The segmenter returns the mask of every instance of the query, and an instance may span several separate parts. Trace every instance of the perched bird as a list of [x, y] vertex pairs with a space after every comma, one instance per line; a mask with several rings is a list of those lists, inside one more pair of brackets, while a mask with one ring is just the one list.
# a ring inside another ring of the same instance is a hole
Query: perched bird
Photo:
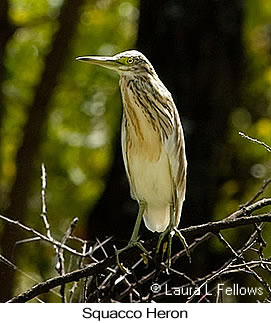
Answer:
[[120, 76], [119, 84], [121, 91], [123, 106], [122, 129], [122, 150], [125, 167], [130, 186], [131, 197], [139, 203], [139, 210], [134, 230], [129, 243], [125, 248], [116, 251], [118, 265], [123, 268], [119, 261], [119, 253], [133, 246], [138, 246], [144, 253], [149, 254], [138, 239], [138, 233], [142, 217], [147, 228], [152, 231], [162, 232], [159, 239], [156, 251], [158, 252], [162, 241], [167, 234], [169, 238], [168, 249], [168, 262], [170, 266], [172, 237], [176, 233], [184, 245], [188, 254], [186, 242], [177, 228], [179, 223], [186, 190], [186, 176], [187, 164], [185, 152], [185, 145], [183, 131], [179, 116], [171, 94], [159, 78], [149, 60], [141, 53], [135, 50], [130, 50], [117, 54], [112, 57], [90, 56], [78, 57], [77, 60], [101, 66], [116, 71]]

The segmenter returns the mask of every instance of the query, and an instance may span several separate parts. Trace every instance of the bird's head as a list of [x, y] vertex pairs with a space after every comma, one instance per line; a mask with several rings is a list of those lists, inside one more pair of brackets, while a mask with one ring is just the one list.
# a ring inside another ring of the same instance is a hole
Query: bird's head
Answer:
[[141, 74], [143, 73], [154, 74], [155, 72], [151, 64], [148, 60], [143, 54], [138, 51], [134, 50], [130, 50], [128, 51], [122, 52], [111, 57], [95, 56], [89, 56], [77, 57], [76, 60], [92, 64], [94, 64], [113, 70], [117, 72], [121, 75], [131, 75], [140, 73]]

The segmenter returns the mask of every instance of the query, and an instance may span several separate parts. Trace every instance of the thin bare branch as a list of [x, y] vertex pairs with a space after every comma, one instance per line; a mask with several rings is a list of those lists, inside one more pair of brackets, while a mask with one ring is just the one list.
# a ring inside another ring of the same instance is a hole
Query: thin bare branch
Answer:
[[271, 152], [271, 147], [265, 143], [257, 139], [251, 137], [247, 135], [242, 132], [239, 132], [239, 135], [248, 140], [252, 142], [263, 146], [267, 151]]
[[104, 272], [107, 267], [112, 265], [115, 261], [115, 257], [111, 256], [113, 257], [108, 258], [104, 261], [98, 264], [92, 264], [82, 269], [76, 270], [70, 273], [68, 273], [62, 276], [59, 276], [49, 279], [34, 286], [30, 289], [9, 300], [8, 303], [19, 303], [26, 302], [44, 293], [46, 293], [50, 290], [62, 284], [66, 284], [70, 282], [77, 281], [85, 277]]
[[227, 229], [250, 224], [253, 224], [265, 222], [271, 222], [271, 216], [270, 212], [265, 214], [252, 216], [248, 217], [232, 218], [229, 217], [223, 220], [214, 222], [209, 222], [205, 224], [194, 226], [193, 226], [179, 230], [183, 233], [188, 234], [203, 234], [208, 232], [212, 232], [215, 233], [221, 230]]
[[248, 206], [252, 203], [258, 199], [258, 197], [262, 195], [267, 187], [271, 182], [271, 177], [266, 180], [265, 179], [262, 185], [256, 194], [248, 201], [243, 205], [243, 207], [247, 207]]
[[16, 220], [13, 220], [6, 217], [0, 214], [0, 219], [10, 224], [15, 225], [22, 229], [23, 230], [31, 233], [38, 237], [42, 240], [50, 243], [51, 244], [64, 249], [72, 254], [83, 257], [85, 256], [87, 256], [82, 253], [66, 245], [63, 245], [62, 243], [55, 239], [51, 239], [46, 236], [42, 234], [38, 231], [23, 224]]

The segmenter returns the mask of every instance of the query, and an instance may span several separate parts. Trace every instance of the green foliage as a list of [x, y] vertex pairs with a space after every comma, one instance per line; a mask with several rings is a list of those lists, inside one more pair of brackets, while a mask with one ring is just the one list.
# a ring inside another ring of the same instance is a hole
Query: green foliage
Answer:
[[[82, 9], [77, 31], [70, 43], [70, 49], [66, 54], [65, 68], [60, 78], [50, 105], [50, 113], [47, 125], [43, 132], [43, 143], [33, 171], [35, 180], [28, 206], [27, 224], [43, 231], [44, 227], [40, 218], [40, 167], [43, 162], [47, 170], [47, 199], [48, 217], [55, 237], [60, 239], [72, 219], [77, 216], [80, 220], [77, 229], [81, 237], [85, 236], [86, 216], [104, 189], [104, 179], [112, 160], [113, 143], [119, 130], [121, 107], [117, 75], [110, 71], [76, 62], [74, 57], [86, 55], [109, 55], [134, 47], [137, 32], [138, 0], [88, 0]], [[225, 157], [218, 170], [226, 178], [219, 188], [220, 198], [215, 207], [215, 218], [222, 218], [250, 199], [265, 178], [270, 177], [271, 169], [270, 154], [262, 147], [247, 141], [237, 134], [241, 131], [271, 145], [271, 31], [271, 0], [247, 0], [245, 4], [245, 23], [243, 36], [245, 45], [246, 63], [246, 73], [243, 85], [242, 102], [228, 118], [229, 144], [227, 149], [222, 152]], [[7, 71], [7, 76], [3, 86], [3, 90], [6, 109], [1, 131], [1, 156], [0, 207], [4, 208], [7, 203], [5, 198], [11, 187], [16, 170], [15, 156], [21, 141], [29, 107], [44, 68], [44, 58], [50, 49], [53, 36], [58, 27], [57, 19], [63, 0], [10, 0], [10, 19], [18, 27], [7, 47], [4, 63]], [[54, 253], [41, 242], [33, 242], [27, 245], [27, 252], [19, 263], [20, 267], [38, 281], [44, 280], [49, 275], [55, 275], [53, 261]], [[30, 287], [34, 282], [30, 279], [18, 274], [18, 292]], [[235, 231], [231, 230], [228, 234], [234, 237]], [[21, 250], [25, 247], [19, 244], [16, 248]], [[213, 246], [219, 253], [219, 244]], [[270, 196], [271, 188], [264, 193]], [[266, 238], [271, 237], [270, 233], [266, 232]], [[35, 260], [39, 256], [40, 262]]]
[[[65, 68], [58, 82], [51, 104], [48, 124], [43, 133], [43, 143], [33, 171], [35, 178], [31, 197], [29, 201], [27, 223], [43, 231], [44, 227], [39, 216], [41, 207], [40, 196], [40, 167], [43, 162], [47, 170], [47, 204], [49, 221], [56, 238], [61, 238], [73, 217], [79, 216], [80, 220], [77, 230], [80, 231], [80, 236], [84, 237], [86, 215], [104, 189], [104, 181], [112, 156], [112, 146], [119, 128], [121, 108], [117, 74], [75, 62], [75, 57], [89, 54], [111, 54], [134, 47], [137, 29], [138, 0], [101, 0], [99, 1], [87, 1], [81, 11], [80, 21], [74, 38], [70, 40], [70, 50], [66, 53]], [[57, 19], [63, 0], [11, 0], [10, 19], [18, 27], [6, 50], [5, 64], [7, 71], [7, 79], [3, 87], [5, 98], [6, 110], [1, 131], [2, 148], [1, 153], [1, 191], [6, 193], [10, 190], [16, 170], [15, 156], [23, 135], [22, 131], [27, 117], [28, 107], [31, 103], [44, 67], [44, 58], [50, 49], [52, 38], [58, 26]], [[27, 245], [28, 254], [18, 264], [27, 272], [40, 272], [40, 276], [34, 275], [38, 281], [48, 277], [48, 272], [55, 274], [52, 270], [54, 266], [49, 259], [53, 259], [53, 255], [47, 255], [48, 249], [39, 242]], [[31, 286], [33, 282], [27, 278], [19, 279], [19, 289]], [[33, 261], [38, 254], [41, 259], [40, 263]], [[3, 197], [3, 208], [6, 201]], [[23, 246], [18, 246], [21, 252]]]
[[[260, 145], [255, 144], [245, 139], [238, 134], [241, 131], [250, 136], [271, 145], [271, 97], [270, 93], [271, 77], [271, 26], [270, 22], [271, 16], [271, 2], [267, 0], [258, 1], [250, 0], [244, 2], [245, 8], [243, 35], [244, 50], [245, 54], [244, 71], [244, 78], [242, 86], [241, 98], [241, 102], [240, 106], [235, 108], [228, 120], [228, 138], [229, 146], [227, 150], [222, 153], [225, 157], [222, 161], [223, 165], [219, 165], [221, 174], [225, 177], [225, 182], [219, 187], [220, 199], [216, 204], [215, 213], [215, 218], [222, 218], [234, 211], [251, 198], [258, 191], [264, 180], [271, 176], [271, 154]], [[225, 234], [238, 241], [240, 232], [236, 233], [236, 229]], [[264, 191], [264, 196], [270, 196], [271, 190], [270, 186]], [[265, 237], [270, 244], [270, 228], [265, 234]], [[271, 250], [267, 248], [266, 251], [271, 256]]]

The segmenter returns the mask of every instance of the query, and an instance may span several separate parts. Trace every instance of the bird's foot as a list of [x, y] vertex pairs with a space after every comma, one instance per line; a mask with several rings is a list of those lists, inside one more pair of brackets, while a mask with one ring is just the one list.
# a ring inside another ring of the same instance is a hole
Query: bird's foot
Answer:
[[175, 233], [180, 240], [184, 247], [185, 251], [190, 263], [191, 263], [191, 254], [187, 243], [184, 237], [181, 233], [177, 228], [174, 228]]
[[185, 239], [181, 233], [177, 228], [170, 225], [169, 225], [165, 231], [160, 234], [156, 249], [156, 254], [158, 254], [160, 249], [161, 244], [165, 237], [168, 235], [168, 239], [163, 245], [162, 249], [163, 255], [167, 250], [167, 256], [166, 263], [167, 269], [171, 267], [171, 259], [172, 243], [172, 239], [175, 233], [182, 243], [186, 252], [188, 259], [189, 257], [189, 262], [191, 262], [191, 258], [189, 249]]
[[116, 258], [117, 264], [122, 271], [127, 274], [131, 274], [130, 273], [129, 269], [124, 266], [123, 263], [120, 262], [119, 256], [122, 252], [127, 250], [133, 247], [138, 247], [143, 253], [142, 258], [143, 256], [144, 261], [146, 260], [149, 255], [148, 251], [145, 248], [142, 244], [141, 242], [137, 241], [130, 240], [128, 244], [128, 245], [123, 248], [119, 250], [118, 251], [115, 247]]

